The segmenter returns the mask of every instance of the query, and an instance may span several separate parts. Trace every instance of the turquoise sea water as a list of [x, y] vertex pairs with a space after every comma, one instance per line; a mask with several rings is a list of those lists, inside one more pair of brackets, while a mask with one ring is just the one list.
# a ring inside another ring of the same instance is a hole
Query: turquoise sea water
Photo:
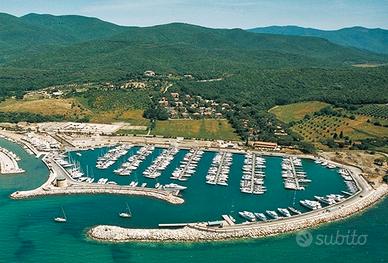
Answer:
[[[0, 139], [0, 145], [14, 151], [22, 158], [21, 166], [29, 172], [22, 175], [9, 175], [0, 177], [0, 262], [211, 262], [329, 262], [386, 262], [388, 258], [386, 246], [388, 239], [387, 227], [388, 201], [385, 200], [362, 214], [343, 221], [326, 225], [311, 231], [314, 241], [306, 248], [298, 246], [295, 233], [263, 239], [195, 244], [157, 244], [153, 243], [109, 244], [87, 240], [84, 234], [89, 227], [99, 224], [111, 224], [132, 227], [154, 227], [161, 222], [169, 223], [220, 219], [220, 215], [225, 213], [232, 214], [237, 218], [236, 212], [244, 209], [258, 211], [291, 205], [294, 199], [294, 193], [284, 190], [281, 179], [279, 158], [268, 158], [265, 182], [269, 192], [262, 196], [241, 195], [238, 187], [243, 159], [242, 155], [234, 155], [233, 163], [228, 187], [206, 185], [204, 179], [214, 153], [209, 152], [205, 154], [200, 163], [201, 169], [186, 182], [179, 182], [189, 187], [183, 194], [185, 205], [172, 205], [162, 201], [149, 198], [101, 195], [91, 196], [55, 196], [25, 200], [11, 200], [8, 195], [17, 190], [34, 188], [47, 179], [47, 169], [41, 161], [28, 154], [20, 146]], [[305, 191], [296, 193], [295, 200], [310, 198], [315, 194], [326, 194], [346, 189], [337, 173], [316, 165], [309, 161], [303, 161], [303, 168], [313, 181]], [[96, 177], [109, 177], [122, 184], [127, 184], [136, 178], [151, 184], [155, 182], [142, 178], [141, 171], [161, 152], [158, 148], [144, 163], [136, 174], [126, 177], [120, 177], [110, 173], [115, 166], [106, 171], [92, 170], [100, 150], [83, 152], [81, 157], [72, 154], [72, 158], [79, 161], [82, 169], [87, 170]], [[315, 242], [319, 235], [334, 236], [343, 235], [355, 231], [359, 235], [368, 235], [366, 244], [361, 246], [339, 245], [320, 245]], [[183, 151], [178, 153], [175, 159], [158, 180], [161, 184], [170, 182], [169, 175], [186, 153]], [[51, 219], [59, 214], [61, 205], [65, 208], [69, 220], [67, 224], [57, 224]], [[116, 215], [125, 207], [125, 202], [129, 203], [133, 212], [133, 218], [125, 221]], [[136, 152], [135, 148], [129, 154]]]

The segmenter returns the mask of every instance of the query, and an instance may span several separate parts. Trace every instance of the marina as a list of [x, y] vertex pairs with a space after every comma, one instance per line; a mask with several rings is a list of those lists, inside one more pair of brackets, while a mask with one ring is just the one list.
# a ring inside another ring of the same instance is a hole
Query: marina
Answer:
[[[346, 181], [340, 174], [338, 170], [316, 164], [313, 159], [298, 158], [293, 160], [298, 168], [294, 168], [295, 174], [309, 175], [311, 181], [306, 187], [304, 191], [289, 191], [284, 188], [284, 157], [270, 156], [263, 156], [254, 152], [249, 152], [244, 154], [227, 152], [205, 151], [198, 149], [180, 149], [176, 147], [161, 148], [148, 145], [144, 146], [134, 146], [120, 158], [127, 160], [134, 156], [142, 156], [146, 152], [146, 157], [142, 157], [142, 165], [138, 165], [133, 171], [133, 179], [128, 181], [127, 176], [121, 176], [115, 172], [124, 163], [119, 160], [105, 169], [100, 169], [91, 165], [100, 156], [101, 148], [94, 148], [82, 151], [74, 150], [67, 153], [48, 154], [44, 158], [50, 168], [55, 172], [57, 168], [64, 172], [70, 181], [63, 187], [58, 185], [58, 176], [54, 177], [41, 187], [31, 191], [18, 191], [12, 194], [12, 198], [19, 199], [50, 195], [73, 194], [110, 194], [135, 197], [147, 196], [166, 201], [175, 207], [163, 206], [163, 212], [143, 223], [141, 214], [145, 213], [141, 209], [147, 199], [137, 201], [134, 198], [131, 202], [131, 209], [116, 211], [115, 216], [125, 213], [130, 214], [131, 220], [122, 220], [115, 225], [128, 226], [127, 221], [131, 226], [158, 227], [160, 223], [171, 225], [180, 224], [203, 231], [213, 231], [218, 228], [223, 230], [244, 228], [254, 229], [253, 225], [258, 224], [281, 222], [308, 215], [332, 206], [346, 202], [354, 197], [340, 193], [349, 191], [346, 182], [354, 183], [356, 194], [360, 191], [355, 181]], [[241, 180], [245, 174], [265, 177], [267, 191], [265, 195], [247, 195], [241, 192]], [[137, 176], [153, 166], [156, 160], [167, 160], [168, 164], [161, 170], [159, 177], [153, 178]], [[204, 184], [202, 180], [208, 177], [211, 170], [215, 176], [215, 182], [222, 177], [231, 187], [214, 187], [210, 184]], [[172, 183], [180, 177], [172, 175], [179, 168], [186, 169], [192, 169], [194, 176], [187, 176], [191, 180], [182, 180], [180, 184]], [[86, 171], [86, 175], [94, 174], [95, 182], [90, 183], [78, 181], [84, 176], [73, 178], [71, 170]], [[216, 210], [213, 206], [202, 207], [197, 205], [205, 202], [218, 205]], [[152, 212], [159, 211], [156, 207]], [[353, 179], [353, 172], [349, 174]], [[130, 218], [118, 216], [118, 218]]]

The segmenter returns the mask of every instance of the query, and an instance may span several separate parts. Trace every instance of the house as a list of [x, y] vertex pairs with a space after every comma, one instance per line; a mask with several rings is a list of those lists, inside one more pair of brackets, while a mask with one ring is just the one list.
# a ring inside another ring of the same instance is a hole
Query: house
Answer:
[[144, 76], [151, 77], [157, 76], [155, 75], [157, 74], [153, 71], [149, 70], [144, 72]]
[[260, 141], [253, 141], [252, 143], [251, 141], [251, 146], [255, 147], [253, 148], [262, 149], [269, 149], [274, 150], [278, 148], [278, 144], [276, 143]]
[[179, 98], [179, 93], [170, 93], [171, 95], [174, 99]]

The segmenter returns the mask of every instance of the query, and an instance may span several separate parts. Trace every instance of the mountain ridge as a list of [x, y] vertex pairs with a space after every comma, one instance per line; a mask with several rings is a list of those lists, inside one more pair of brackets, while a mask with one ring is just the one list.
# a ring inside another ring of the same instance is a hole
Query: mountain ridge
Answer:
[[348, 27], [335, 30], [323, 30], [312, 28], [308, 28], [289, 25], [291, 26], [278, 26], [260, 27], [249, 29], [246, 31], [257, 33], [264, 33], [282, 35], [312, 36], [327, 39], [333, 43], [345, 46], [349, 46], [378, 53], [388, 54], [388, 30], [379, 28], [367, 28], [359, 26]]

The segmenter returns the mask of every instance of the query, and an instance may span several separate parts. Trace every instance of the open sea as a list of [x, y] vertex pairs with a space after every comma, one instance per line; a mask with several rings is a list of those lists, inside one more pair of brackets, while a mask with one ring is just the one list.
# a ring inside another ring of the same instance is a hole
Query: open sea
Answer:
[[[215, 152], [205, 152], [194, 175], [186, 182], [175, 181], [188, 187], [183, 193], [185, 204], [175, 205], [159, 200], [143, 197], [104, 195], [52, 196], [23, 200], [10, 200], [9, 195], [14, 191], [31, 189], [40, 185], [47, 179], [48, 171], [41, 160], [25, 152], [21, 146], [0, 138], [0, 145], [14, 152], [23, 159], [18, 164], [28, 172], [20, 175], [0, 175], [0, 262], [158, 262], [318, 262], [388, 262], [388, 201], [384, 200], [363, 213], [342, 221], [324, 225], [303, 233], [294, 233], [261, 239], [202, 243], [135, 243], [117, 244], [101, 243], [86, 239], [85, 233], [88, 228], [100, 224], [107, 224], [138, 228], [154, 228], [159, 223], [170, 223], [220, 220], [222, 214], [230, 214], [240, 221], [237, 211], [248, 210], [258, 212], [294, 205], [298, 209], [305, 211], [299, 204], [300, 199], [313, 199], [313, 195], [323, 195], [347, 190], [346, 186], [336, 170], [331, 170], [316, 164], [309, 160], [303, 160], [303, 169], [312, 181], [304, 191], [288, 191], [284, 189], [281, 176], [281, 157], [266, 157], [265, 180], [267, 191], [264, 195], [254, 195], [242, 194], [239, 189], [239, 184], [242, 174], [241, 169], [244, 159], [243, 155], [233, 155], [233, 162], [227, 187], [209, 185], [205, 184], [205, 177]], [[71, 159], [79, 164], [82, 170], [97, 179], [104, 177], [122, 184], [128, 184], [132, 181], [146, 182], [151, 188], [157, 182], [164, 184], [172, 182], [169, 178], [172, 172], [183, 158], [186, 152], [182, 149], [158, 179], [147, 179], [142, 176], [142, 172], [160, 153], [162, 149], [155, 149], [131, 176], [118, 176], [112, 172], [129, 156], [136, 153], [139, 148], [134, 147], [115, 164], [106, 170], [99, 170], [95, 168], [96, 159], [108, 149], [85, 150], [80, 157], [74, 153], [69, 153]], [[133, 217], [128, 220], [118, 217], [118, 213], [125, 209], [126, 202], [130, 205]], [[68, 220], [66, 224], [54, 223], [53, 218], [61, 214], [61, 206], [65, 209]]]

